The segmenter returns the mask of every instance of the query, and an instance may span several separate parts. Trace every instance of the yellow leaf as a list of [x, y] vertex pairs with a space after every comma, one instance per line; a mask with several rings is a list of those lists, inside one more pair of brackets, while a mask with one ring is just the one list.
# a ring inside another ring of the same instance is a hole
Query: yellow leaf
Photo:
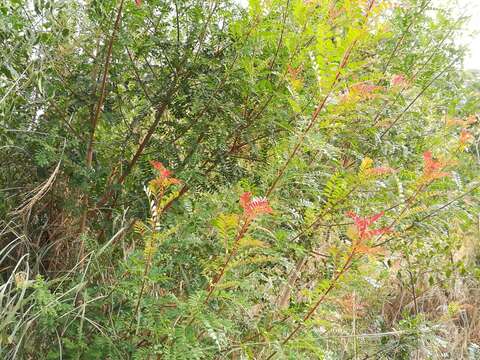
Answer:
[[362, 161], [361, 165], [360, 166], [359, 172], [360, 174], [364, 174], [367, 170], [371, 168], [373, 164], [373, 160], [371, 158], [367, 157], [365, 157]]
[[264, 248], [269, 246], [265, 243], [259, 240], [254, 239], [250, 237], [243, 237], [239, 242], [239, 246], [240, 248], [249, 247], [259, 247]]
[[237, 214], [222, 214], [213, 221], [213, 225], [217, 230], [220, 236], [224, 242], [225, 248], [227, 247], [227, 243], [228, 239], [233, 238], [237, 230], [239, 218]]
[[347, 229], [346, 233], [347, 237], [355, 243], [358, 239], [358, 232], [355, 226], [353, 225], [351, 225], [347, 227]]
[[142, 221], [138, 220], [134, 222], [134, 231], [139, 234], [143, 236], [149, 229], [147, 225], [145, 225]]

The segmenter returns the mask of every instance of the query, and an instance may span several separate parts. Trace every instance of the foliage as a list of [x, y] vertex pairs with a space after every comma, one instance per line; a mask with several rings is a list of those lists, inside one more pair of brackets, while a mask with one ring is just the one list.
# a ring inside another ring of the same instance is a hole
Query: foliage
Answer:
[[2, 358], [41, 359], [274, 359], [406, 359], [475, 358], [480, 356], [480, 319], [478, 315], [478, 177], [478, 75], [460, 70], [464, 50], [454, 42], [464, 20], [426, 0], [251, 0], [246, 9], [233, 1], [165, 0], [104, 0], [100, 1], [6, 0], [0, 4], [0, 98], [0, 246], [0, 353]]

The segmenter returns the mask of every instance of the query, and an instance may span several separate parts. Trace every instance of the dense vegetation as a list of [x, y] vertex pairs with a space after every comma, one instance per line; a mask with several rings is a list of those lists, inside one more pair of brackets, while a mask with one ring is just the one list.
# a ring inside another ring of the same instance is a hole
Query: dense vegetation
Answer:
[[0, 358], [9, 359], [480, 359], [479, 287], [480, 184], [477, 180], [479, 163], [478, 140], [479, 85], [476, 74], [460, 70], [464, 51], [454, 41], [465, 20], [427, 0], [251, 0], [247, 9], [230, 0], [2, 0], [0, 10]]

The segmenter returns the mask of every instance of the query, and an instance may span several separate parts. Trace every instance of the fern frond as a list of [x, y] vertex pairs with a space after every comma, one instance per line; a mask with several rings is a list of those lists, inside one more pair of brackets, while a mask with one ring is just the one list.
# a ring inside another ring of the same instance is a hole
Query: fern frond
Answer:
[[401, 215], [399, 219], [402, 219], [410, 217], [416, 215], [420, 213], [426, 212], [428, 210], [427, 206], [423, 205], [418, 205], [420, 206], [413, 207], [407, 210]]
[[138, 220], [134, 223], [133, 227], [135, 232], [143, 236], [144, 235], [151, 229], [146, 225], [146, 224], [139, 220]]
[[227, 244], [228, 240], [234, 237], [238, 227], [239, 218], [237, 214], [222, 214], [213, 221], [213, 225], [217, 230], [224, 243], [225, 248], [227, 248]]

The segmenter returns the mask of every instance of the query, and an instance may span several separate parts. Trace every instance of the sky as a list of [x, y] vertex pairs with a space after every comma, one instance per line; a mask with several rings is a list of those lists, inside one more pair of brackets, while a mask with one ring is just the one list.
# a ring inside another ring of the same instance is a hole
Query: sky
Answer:
[[[457, 40], [460, 44], [467, 46], [469, 52], [465, 59], [464, 64], [465, 69], [474, 70], [480, 70], [480, 0], [457, 0], [459, 5], [451, 5], [456, 2], [453, 0], [433, 0], [433, 4], [446, 5], [449, 7], [453, 7], [453, 11], [455, 15], [459, 15], [463, 13], [471, 17], [469, 21], [466, 25], [466, 28], [464, 32]], [[248, 6], [248, 0], [236, 0], [244, 6]]]
[[[459, 38], [459, 42], [469, 48], [469, 53], [465, 59], [464, 66], [467, 69], [471, 69], [480, 70], [480, 0], [459, 0], [460, 6], [460, 11], [464, 11], [466, 15], [471, 17], [466, 27], [466, 30], [463, 35]], [[476, 33], [473, 35], [470, 33]]]

